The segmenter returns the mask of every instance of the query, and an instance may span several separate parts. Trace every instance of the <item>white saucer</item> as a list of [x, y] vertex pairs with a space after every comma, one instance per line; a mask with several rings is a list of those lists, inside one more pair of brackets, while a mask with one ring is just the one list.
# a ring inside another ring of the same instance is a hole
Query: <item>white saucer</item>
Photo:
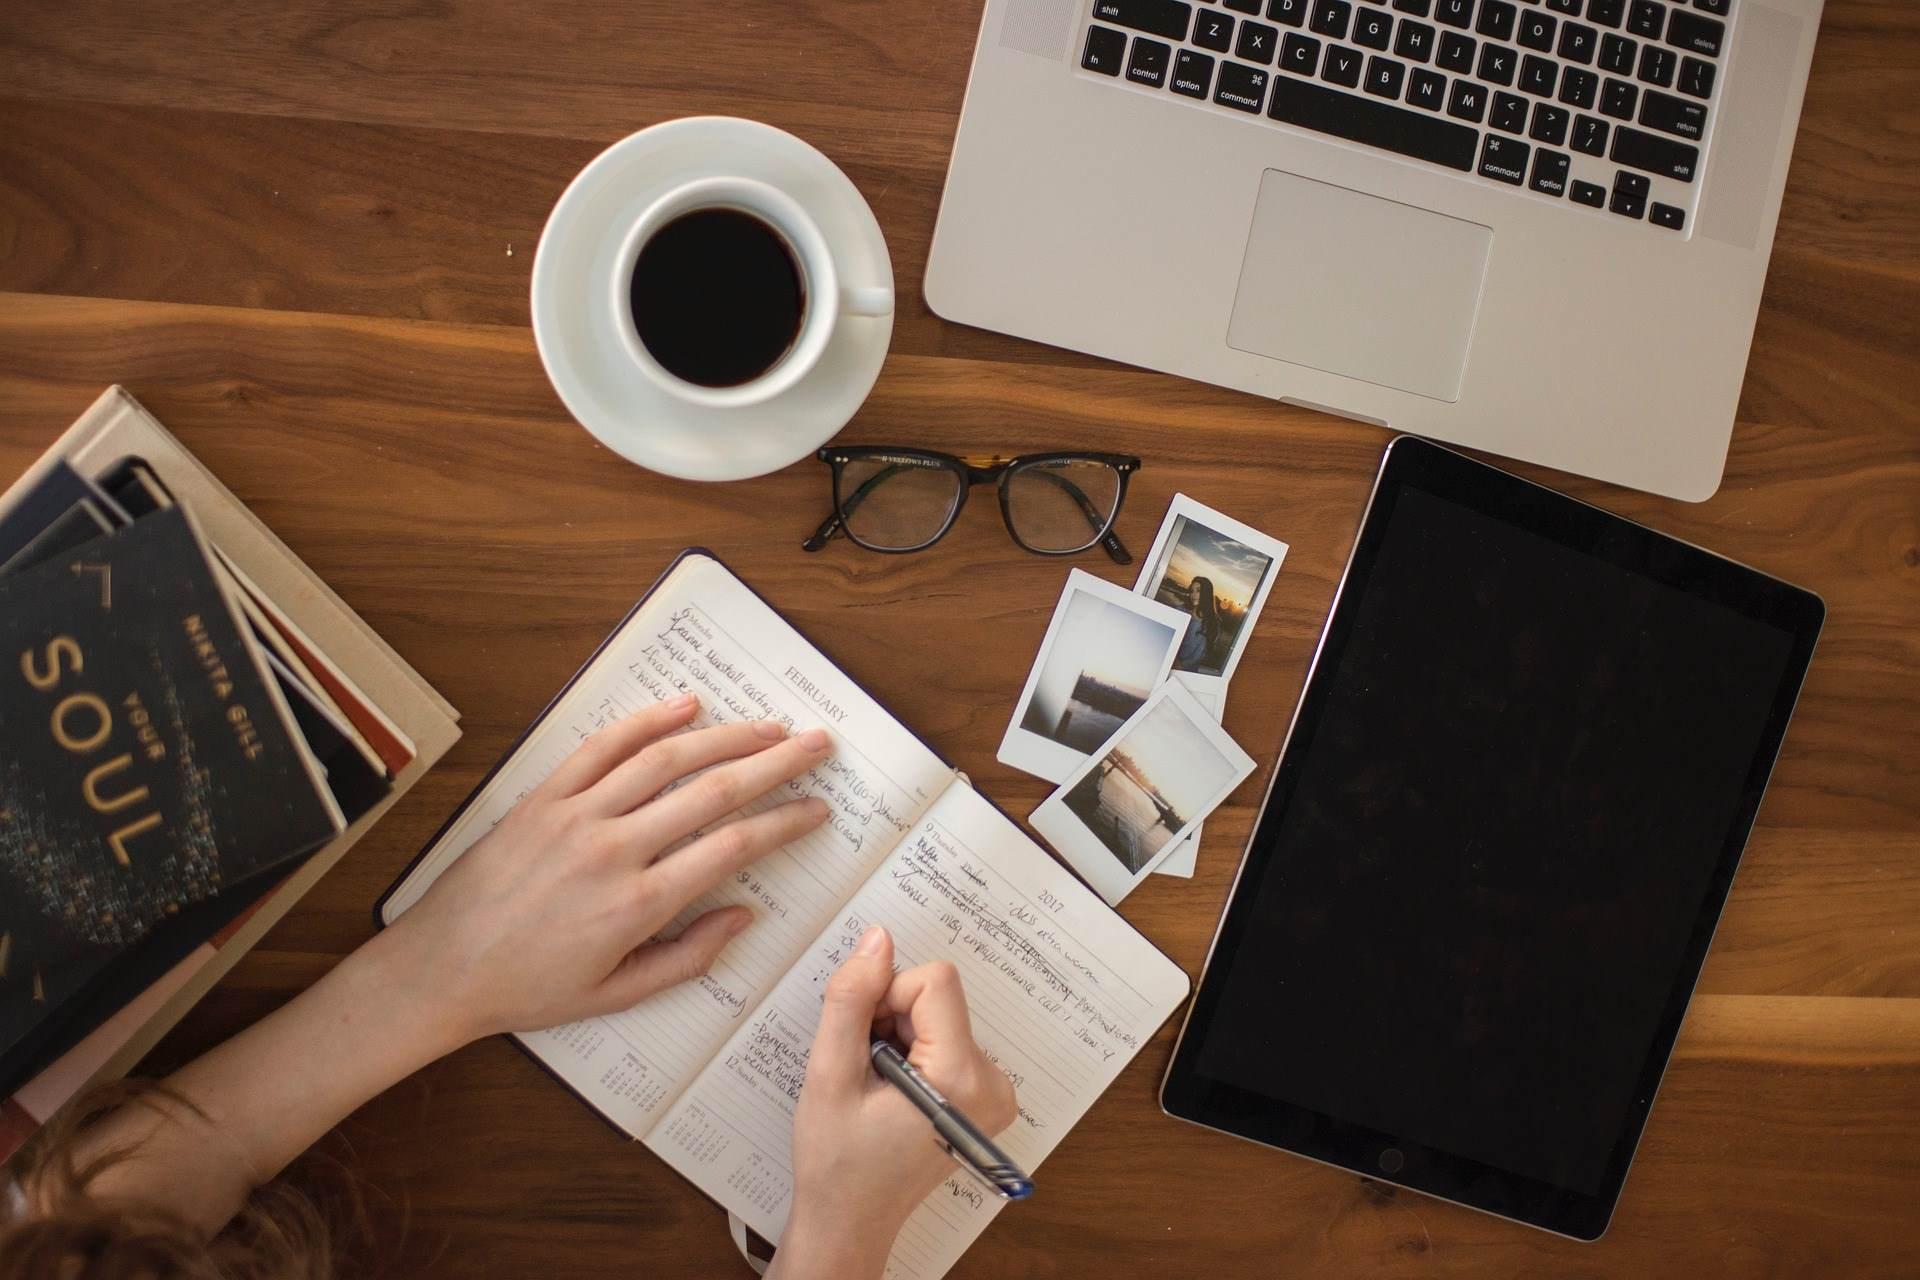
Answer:
[[721, 409], [690, 405], [651, 383], [625, 351], [606, 302], [608, 284], [623, 238], [646, 208], [662, 194], [691, 180], [716, 176], [750, 177], [780, 188], [813, 216], [836, 258], [844, 285], [892, 287], [890, 256], [876, 218], [856, 187], [827, 156], [793, 135], [764, 124], [726, 117], [694, 117], [667, 122], [631, 135], [596, 157], [570, 184], [556, 205], [540, 238], [532, 273], [531, 310], [537, 348], [556, 391], [573, 416], [606, 446], [643, 467], [678, 478], [719, 481], [762, 475], [806, 458], [843, 428], [873, 389], [890, 342], [893, 318], [841, 315], [831, 342], [814, 368], [788, 392], [759, 405]]

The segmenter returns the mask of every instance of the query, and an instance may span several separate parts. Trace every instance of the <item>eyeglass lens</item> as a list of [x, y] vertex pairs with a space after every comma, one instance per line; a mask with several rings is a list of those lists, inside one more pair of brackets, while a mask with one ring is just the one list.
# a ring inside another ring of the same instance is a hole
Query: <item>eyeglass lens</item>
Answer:
[[1007, 516], [1018, 539], [1036, 551], [1059, 553], [1083, 550], [1097, 542], [1117, 514], [1121, 477], [1119, 471], [1107, 463], [1082, 458], [1032, 463], [1009, 472], [1004, 481]]
[[950, 519], [964, 482], [953, 469], [878, 458], [853, 458], [844, 463], [837, 478], [840, 511], [848, 534], [863, 545], [884, 550], [907, 550], [921, 547], [939, 535]]

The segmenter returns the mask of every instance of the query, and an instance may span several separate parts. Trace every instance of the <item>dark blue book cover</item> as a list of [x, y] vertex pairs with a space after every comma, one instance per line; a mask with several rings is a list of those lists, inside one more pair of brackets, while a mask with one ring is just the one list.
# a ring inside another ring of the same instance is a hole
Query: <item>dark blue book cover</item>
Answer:
[[341, 829], [342, 817], [257, 652], [244, 636], [188, 517], [165, 510], [0, 582], [0, 1051], [15, 1043], [113, 957], [192, 904], [310, 851]]

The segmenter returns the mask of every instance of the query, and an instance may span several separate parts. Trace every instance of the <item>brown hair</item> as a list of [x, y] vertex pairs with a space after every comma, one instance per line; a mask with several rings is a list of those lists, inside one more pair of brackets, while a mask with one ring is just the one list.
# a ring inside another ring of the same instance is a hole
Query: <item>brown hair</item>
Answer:
[[[135, 1147], [119, 1146], [79, 1159], [77, 1138], [122, 1106], [142, 1106], [161, 1112], [176, 1107], [200, 1115], [192, 1101], [159, 1083], [126, 1080], [89, 1089], [49, 1120], [6, 1166], [6, 1178], [25, 1200], [24, 1212], [0, 1208], [0, 1280], [330, 1280], [346, 1272], [347, 1250], [367, 1238], [364, 1200], [358, 1180], [343, 1161], [318, 1151], [308, 1153], [285, 1175], [258, 1189], [231, 1223], [210, 1241], [202, 1230], [166, 1210], [130, 1199], [95, 1195], [90, 1188], [102, 1172], [133, 1154]], [[333, 1184], [319, 1195], [315, 1180]]]

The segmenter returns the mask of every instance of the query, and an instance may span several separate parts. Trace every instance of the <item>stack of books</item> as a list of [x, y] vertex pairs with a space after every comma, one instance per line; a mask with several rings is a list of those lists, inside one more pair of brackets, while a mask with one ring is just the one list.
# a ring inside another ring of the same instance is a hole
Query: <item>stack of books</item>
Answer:
[[10, 1153], [62, 1103], [88, 1084], [126, 1072], [458, 737], [458, 715], [124, 390], [113, 387], [0, 498], [0, 1099], [0, 1157]]

